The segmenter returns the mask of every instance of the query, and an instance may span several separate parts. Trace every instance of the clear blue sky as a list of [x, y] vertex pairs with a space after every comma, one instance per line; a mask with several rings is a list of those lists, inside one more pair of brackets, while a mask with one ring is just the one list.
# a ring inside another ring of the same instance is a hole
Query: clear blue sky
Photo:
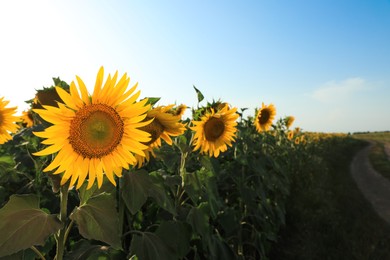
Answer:
[[128, 73], [133, 83], [138, 82], [142, 97], [155, 96], [162, 98], [159, 104], [184, 103], [190, 106], [196, 105], [196, 95], [192, 87], [194, 85], [203, 92], [207, 100], [220, 99], [240, 108], [248, 107], [247, 116], [263, 103], [273, 103], [277, 109], [277, 119], [291, 114], [296, 117], [295, 125], [309, 131], [334, 132], [375, 131], [390, 130], [390, 0], [341, 0], [272, 1], [268, 0], [248, 1], [170, 1], [106, 1], [100, 0], [74, 1], [40, 1], [0, 1], [0, 69], [1, 77], [0, 94], [22, 109], [27, 106], [23, 101], [33, 98], [35, 90], [52, 84], [51, 78], [58, 76], [69, 83], [78, 75], [92, 88], [99, 67], [103, 65], [106, 72]]

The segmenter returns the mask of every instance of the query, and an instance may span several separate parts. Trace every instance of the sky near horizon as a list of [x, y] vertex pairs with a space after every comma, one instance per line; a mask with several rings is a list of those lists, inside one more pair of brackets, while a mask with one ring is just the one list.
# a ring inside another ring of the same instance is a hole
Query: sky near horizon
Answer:
[[100, 66], [104, 66], [106, 75], [118, 71], [120, 75], [127, 73], [131, 79], [130, 84], [138, 82], [142, 97], [161, 97], [160, 105], [175, 103], [196, 106], [197, 100], [193, 85], [202, 91], [207, 101], [220, 99], [239, 108], [249, 108], [243, 115], [252, 115], [257, 106], [273, 103], [277, 110], [277, 118], [292, 115], [296, 118], [294, 125], [306, 131], [334, 132], [381, 131], [390, 130], [390, 0], [341, 0], [221, 1], [192, 0], [136, 1], [70, 0], [66, 1], [50, 0], [15, 0], [0, 2], [0, 95], [22, 110], [28, 107], [24, 101], [33, 98], [37, 89], [52, 86], [52, 77], [58, 77], [69, 83], [74, 80], [76, 75], [80, 76], [91, 92]]

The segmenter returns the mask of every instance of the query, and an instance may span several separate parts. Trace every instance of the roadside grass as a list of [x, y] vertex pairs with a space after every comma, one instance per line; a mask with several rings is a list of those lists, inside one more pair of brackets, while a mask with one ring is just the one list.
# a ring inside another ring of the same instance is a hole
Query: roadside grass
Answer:
[[352, 135], [355, 139], [356, 138], [369, 141], [369, 140], [374, 141], [385, 142], [389, 142], [390, 144], [390, 131], [385, 131], [387, 132], [375, 132], [359, 133], [355, 133]]
[[390, 132], [373, 132], [375, 133], [354, 134], [353, 137], [359, 139], [372, 142], [374, 144], [370, 150], [369, 159], [371, 164], [376, 171], [381, 174], [386, 178], [390, 180], [390, 161], [388, 156], [385, 150], [385, 143], [390, 143]]
[[276, 260], [281, 259], [287, 260], [292, 259], [308, 260], [319, 259], [390, 259], [390, 226], [379, 217], [358, 189], [350, 173], [350, 164], [355, 154], [367, 144], [361, 141], [349, 137], [339, 138], [337, 144], [328, 145], [321, 157], [323, 162], [312, 173], [306, 176], [300, 176], [300, 178], [311, 178], [311, 182], [295, 180], [287, 207], [286, 224], [281, 231], [277, 243], [274, 244], [269, 257]]

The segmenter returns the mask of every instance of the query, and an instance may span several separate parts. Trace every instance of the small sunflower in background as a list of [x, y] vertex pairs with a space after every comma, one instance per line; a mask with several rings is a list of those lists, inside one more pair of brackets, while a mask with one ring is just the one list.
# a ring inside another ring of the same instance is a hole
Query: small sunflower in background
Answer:
[[288, 131], [287, 135], [287, 139], [290, 140], [292, 140], [294, 136], [294, 131], [290, 131], [292, 130]]
[[9, 101], [4, 101], [4, 97], [0, 97], [0, 144], [3, 144], [8, 141], [12, 139], [11, 133], [13, 133], [17, 131], [19, 127], [20, 126], [15, 123], [19, 121], [20, 121], [20, 117], [16, 116], [15, 115], [17, 108], [18, 107], [6, 107], [9, 103]]
[[114, 185], [116, 185], [115, 176], [121, 177], [123, 168], [129, 169], [129, 165], [136, 165], [135, 155], [145, 156], [143, 150], [147, 149], [146, 143], [150, 141], [150, 134], [139, 129], [151, 123], [144, 120], [150, 107], [147, 99], [137, 102], [140, 92], [133, 93], [137, 87], [137, 83], [129, 90], [127, 90], [130, 80], [126, 73], [119, 80], [117, 71], [113, 76], [109, 74], [107, 79], [104, 83], [104, 70], [101, 66], [97, 76], [93, 94], [89, 94], [84, 82], [76, 75], [78, 86], [72, 81], [69, 93], [59, 86], [55, 88], [63, 103], [56, 102], [58, 107], [43, 104], [43, 109], [33, 109], [36, 113], [46, 121], [52, 124], [42, 132], [34, 132], [36, 136], [47, 139], [41, 143], [49, 146], [33, 155], [40, 156], [56, 154], [53, 160], [44, 170], [46, 172], [54, 170], [53, 174], [63, 174], [60, 185], [65, 185], [70, 179], [70, 186], [77, 184], [76, 189], [80, 188], [88, 177], [88, 184], [87, 189], [91, 188], [96, 179], [99, 189], [102, 185], [104, 175]]
[[193, 126], [189, 128], [195, 132], [193, 141], [194, 151], [198, 150], [202, 153], [206, 153], [211, 157], [218, 157], [220, 153], [227, 150], [228, 146], [232, 146], [236, 133], [237, 129], [236, 130], [237, 123], [236, 121], [239, 116], [237, 112], [237, 108], [230, 108], [227, 103], [222, 103], [205, 110], [204, 114], [200, 117], [198, 121], [192, 121]]
[[170, 113], [175, 116], [180, 116], [180, 117], [184, 115], [185, 112], [188, 107], [186, 105], [182, 104], [181, 105], [174, 107], [168, 111]]
[[21, 121], [23, 122], [21, 122], [23, 126], [27, 127], [31, 127], [35, 124], [34, 123], [32, 112], [31, 110], [27, 110], [29, 111], [24, 111], [22, 112]]
[[144, 144], [148, 146], [148, 147], [145, 151], [145, 156], [136, 155], [137, 162], [137, 166], [140, 168], [144, 163], [150, 161], [150, 155], [155, 156], [153, 150], [161, 147], [161, 140], [163, 139], [168, 145], [172, 145], [172, 141], [171, 137], [176, 136], [182, 135], [186, 129], [185, 124], [180, 122], [181, 116], [186, 108], [186, 105], [181, 105], [175, 109], [174, 105], [170, 105], [166, 106], [158, 106], [148, 111], [146, 117], [143, 121], [151, 121], [151, 123], [139, 129], [143, 130], [151, 135], [151, 140]]
[[294, 121], [295, 121], [295, 117], [293, 116], [288, 116], [284, 118], [285, 124], [287, 128], [290, 128]]
[[272, 125], [272, 123], [276, 115], [276, 109], [274, 105], [273, 104], [267, 105], [269, 106], [263, 104], [262, 102], [262, 107], [258, 111], [254, 120], [254, 123], [257, 131], [260, 133], [264, 131], [268, 131]]

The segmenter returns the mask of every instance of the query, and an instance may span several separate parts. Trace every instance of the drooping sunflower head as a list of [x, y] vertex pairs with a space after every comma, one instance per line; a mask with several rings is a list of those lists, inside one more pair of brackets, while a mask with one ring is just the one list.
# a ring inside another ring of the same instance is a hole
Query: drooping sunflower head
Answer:
[[[56, 87], [52, 86], [52, 87], [40, 89], [41, 90], [37, 90], [35, 97], [32, 101], [32, 108], [35, 109], [42, 109], [44, 105], [58, 107], [58, 102], [63, 103], [63, 102], [56, 90]], [[66, 91], [70, 90], [65, 88]]]
[[272, 104], [268, 105], [264, 105], [264, 103], [262, 103], [262, 107], [258, 111], [254, 120], [254, 123], [257, 131], [260, 133], [264, 131], [268, 131], [272, 125], [272, 123], [275, 117], [276, 113], [276, 109], [274, 105]]
[[179, 117], [183, 116], [183, 115], [188, 107], [186, 105], [182, 104], [176, 107], [173, 107], [168, 111], [175, 116], [181, 116]]
[[284, 118], [284, 121], [287, 128], [290, 128], [294, 121], [295, 121], [295, 117], [293, 116], [288, 116]]
[[29, 110], [27, 111], [23, 111], [22, 114], [21, 118], [22, 124], [23, 126], [27, 127], [31, 127], [35, 124], [34, 123], [32, 112], [33, 111]]
[[234, 140], [236, 132], [236, 127], [237, 123], [236, 121], [239, 116], [236, 112], [238, 108], [233, 108], [231, 109], [228, 105], [224, 105], [220, 110], [211, 109], [210, 112], [205, 113], [200, 119], [196, 121], [192, 121], [193, 126], [189, 128], [195, 132], [194, 139], [193, 138], [194, 151], [198, 150], [202, 153], [206, 153], [211, 157], [218, 157], [220, 153], [227, 150], [228, 146], [232, 146], [232, 143]]
[[6, 107], [9, 103], [9, 101], [4, 101], [4, 97], [0, 97], [0, 144], [3, 144], [8, 141], [12, 139], [11, 133], [14, 133], [20, 127], [16, 123], [20, 118], [16, 116], [15, 115], [17, 108], [18, 107]]
[[61, 186], [70, 181], [70, 187], [77, 183], [76, 189], [80, 187], [88, 177], [88, 184], [87, 189], [91, 188], [96, 179], [99, 189], [102, 184], [104, 175], [112, 184], [116, 185], [115, 176], [121, 177], [122, 168], [129, 169], [129, 165], [136, 165], [135, 155], [145, 156], [144, 151], [147, 147], [144, 143], [150, 142], [150, 134], [140, 129], [151, 122], [143, 121], [150, 106], [147, 103], [147, 99], [137, 102], [140, 92], [132, 93], [136, 90], [137, 84], [127, 91], [130, 80], [125, 73], [119, 80], [117, 71], [113, 76], [109, 75], [104, 83], [104, 71], [102, 66], [98, 73], [93, 93], [90, 95], [83, 81], [76, 75], [78, 87], [75, 82], [71, 83], [69, 93], [62, 88], [56, 87], [57, 92], [63, 103], [57, 103], [58, 107], [45, 105], [40, 109], [33, 110], [46, 121], [53, 124], [42, 132], [35, 132], [36, 136], [47, 139], [41, 142], [49, 146], [33, 155], [40, 156], [56, 154], [54, 159], [43, 171], [54, 171], [53, 174], [62, 174]]
[[164, 140], [167, 144], [172, 145], [172, 141], [171, 137], [176, 136], [182, 135], [186, 129], [185, 124], [181, 123], [181, 114], [172, 113], [172, 109], [174, 108], [174, 105], [170, 105], [166, 106], [158, 106], [148, 111], [146, 117], [143, 121], [151, 121], [149, 124], [142, 127], [140, 129], [150, 134], [151, 138], [149, 142], [143, 143], [148, 146], [148, 149], [144, 151], [146, 155], [146, 157], [137, 156], [138, 166], [139, 167], [149, 160], [150, 154], [154, 157], [153, 149], [159, 148], [161, 145], [161, 140]]

